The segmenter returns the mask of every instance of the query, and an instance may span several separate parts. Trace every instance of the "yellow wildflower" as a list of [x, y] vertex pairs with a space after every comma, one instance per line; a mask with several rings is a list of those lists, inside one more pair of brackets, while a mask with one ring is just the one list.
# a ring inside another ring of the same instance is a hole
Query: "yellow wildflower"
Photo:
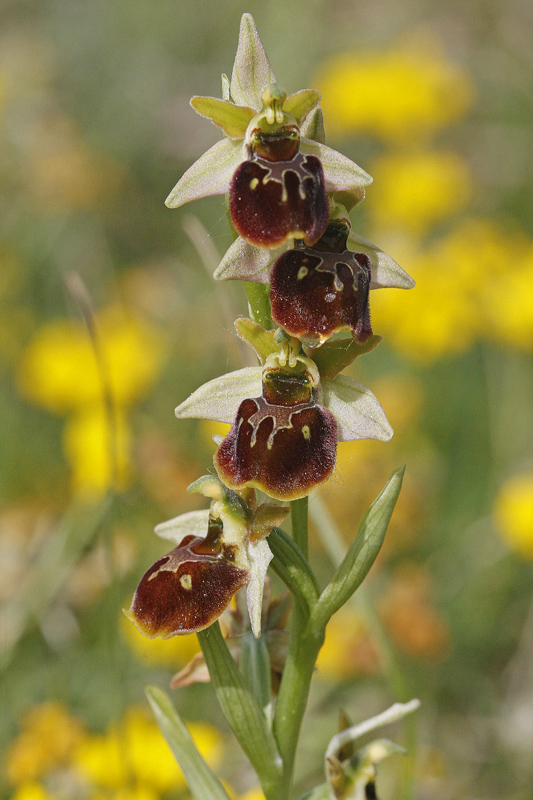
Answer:
[[470, 198], [471, 190], [470, 174], [466, 163], [454, 153], [444, 151], [415, 150], [389, 153], [382, 156], [369, 167], [375, 180], [367, 200], [374, 224], [397, 228], [416, 235], [424, 234], [435, 223], [461, 210]]
[[162, 338], [155, 329], [128, 314], [119, 307], [111, 306], [97, 314], [97, 347], [102, 356], [100, 360], [82, 322], [62, 319], [46, 323], [37, 333], [24, 352], [18, 372], [18, 382], [22, 393], [37, 404], [53, 412], [62, 413], [102, 400], [104, 386], [108, 383], [113, 400], [118, 406], [128, 407], [141, 398], [151, 386], [159, 373], [162, 357]]
[[128, 485], [132, 470], [130, 459], [131, 435], [124, 413], [118, 411], [113, 414], [111, 420], [108, 412], [103, 404], [97, 404], [70, 415], [63, 430], [63, 450], [72, 470], [72, 486], [75, 491], [88, 495], [103, 494], [111, 486], [121, 490]]
[[[186, 784], [183, 774], [156, 723], [139, 709], [130, 709], [120, 724], [111, 726], [105, 735], [88, 737], [77, 750], [75, 762], [80, 771], [90, 780], [100, 786], [118, 789], [133, 780], [139, 784], [150, 787], [159, 792], [185, 788]], [[191, 723], [189, 727], [190, 733], [202, 755], [211, 764], [217, 763], [220, 755], [220, 735], [213, 727], [202, 723]]]
[[11, 796], [10, 800], [54, 800], [54, 797], [46, 791], [44, 787], [40, 784], [35, 782], [25, 782], [19, 786], [15, 793]]
[[34, 781], [52, 768], [66, 764], [77, 746], [84, 738], [84, 731], [81, 722], [69, 713], [62, 704], [54, 702], [49, 702], [33, 708], [23, 717], [20, 733], [8, 748], [5, 757], [5, 769], [8, 780], [13, 784], [29, 783], [32, 787]]
[[[160, 371], [163, 353], [163, 339], [155, 329], [116, 306], [111, 306], [96, 315], [96, 343], [92, 342], [82, 321], [58, 320], [47, 323], [37, 333], [24, 352], [18, 370], [18, 383], [21, 393], [51, 412], [71, 414], [64, 429], [63, 444], [66, 457], [72, 467], [72, 481], [74, 490], [92, 494], [103, 493], [112, 485], [122, 489], [127, 485], [133, 471], [129, 456], [131, 435], [124, 412], [147, 392]], [[107, 394], [113, 408], [111, 415], [106, 407]]]
[[337, 55], [324, 65], [314, 83], [322, 94], [322, 104], [329, 131], [334, 134], [357, 132], [378, 136], [388, 141], [407, 143], [426, 138], [436, 131], [462, 117], [470, 106], [473, 92], [471, 79], [466, 72], [446, 59], [441, 53], [438, 42], [422, 40], [418, 42], [407, 42], [383, 52], [349, 53]]
[[503, 484], [497, 496], [494, 508], [495, 519], [502, 537], [509, 547], [523, 557], [533, 559], [533, 472], [528, 472], [511, 477]]

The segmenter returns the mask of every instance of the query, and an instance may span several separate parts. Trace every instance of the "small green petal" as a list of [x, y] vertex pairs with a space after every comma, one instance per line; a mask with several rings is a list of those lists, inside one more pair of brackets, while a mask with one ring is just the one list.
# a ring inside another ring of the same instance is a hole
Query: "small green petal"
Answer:
[[238, 106], [231, 102], [217, 98], [196, 96], [191, 99], [190, 104], [195, 111], [202, 116], [208, 118], [218, 127], [222, 129], [227, 136], [234, 139], [243, 139], [250, 121], [256, 113], [254, 109], [244, 106]]
[[321, 96], [319, 92], [313, 89], [306, 89], [298, 92], [287, 97], [283, 105], [283, 110], [291, 114], [295, 117], [297, 122], [300, 127], [311, 111], [313, 111], [319, 103]]
[[241, 317], [236, 320], [234, 324], [238, 335], [241, 339], [249, 344], [256, 352], [261, 361], [264, 363], [269, 355], [280, 352], [280, 344], [275, 340], [275, 331], [267, 331], [260, 325], [247, 318]]
[[343, 375], [338, 376], [322, 386], [323, 397], [322, 404], [327, 407], [337, 420], [339, 441], [346, 441], [364, 439], [374, 439], [388, 442], [394, 433], [379, 402], [370, 390], [354, 378]]
[[348, 246], [350, 250], [364, 253], [370, 258], [372, 274], [370, 289], [385, 288], [396, 288], [409, 289], [414, 287], [415, 281], [388, 255], [382, 251], [375, 245], [352, 231], [351, 231], [348, 237]]
[[300, 133], [301, 137], [323, 144], [325, 143], [325, 134], [323, 118], [323, 113], [321, 107], [317, 106], [314, 110], [311, 111], [300, 126]]
[[232, 176], [244, 157], [243, 142], [225, 138], [218, 142], [199, 158], [183, 175], [165, 201], [165, 205], [170, 208], [176, 208], [194, 200], [213, 195], [228, 193]]
[[241, 21], [238, 46], [232, 73], [230, 92], [233, 101], [239, 105], [250, 106], [260, 111], [262, 107], [262, 93], [269, 84], [275, 83], [276, 79], [256, 28], [252, 15], [247, 13], [242, 16]]

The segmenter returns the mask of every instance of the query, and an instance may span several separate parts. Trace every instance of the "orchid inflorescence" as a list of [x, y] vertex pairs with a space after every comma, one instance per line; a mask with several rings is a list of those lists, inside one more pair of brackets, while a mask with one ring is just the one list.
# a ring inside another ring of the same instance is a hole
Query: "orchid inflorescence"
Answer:
[[[231, 80], [222, 75], [222, 98], [194, 97], [190, 105], [224, 131], [224, 137], [190, 167], [169, 195], [166, 205], [173, 208], [209, 195], [225, 194], [234, 240], [215, 272], [215, 280], [244, 280], [250, 303], [250, 317], [236, 319], [237, 335], [254, 349], [260, 363], [219, 377], [202, 386], [177, 407], [175, 416], [218, 420], [232, 425], [226, 437], [216, 437], [215, 475], [205, 475], [188, 488], [211, 499], [210, 509], [187, 513], [155, 528], [158, 534], [173, 541], [175, 548], [148, 569], [136, 590], [128, 615], [146, 637], [168, 637], [208, 629], [223, 613], [238, 590], [245, 587], [251, 632], [259, 640], [264, 617], [264, 588], [270, 562], [300, 604], [308, 603], [307, 618], [314, 619], [313, 652], [319, 650], [327, 620], [347, 598], [345, 589], [332, 591], [330, 584], [319, 598], [318, 585], [304, 556], [279, 527], [293, 506], [333, 475], [338, 442], [368, 438], [388, 441], [393, 433], [380, 405], [368, 388], [342, 372], [360, 355], [370, 352], [381, 340], [371, 332], [369, 290], [386, 287], [410, 288], [414, 282], [387, 254], [352, 231], [348, 213], [361, 201], [372, 179], [356, 164], [325, 145], [319, 92], [307, 89], [288, 96], [277, 82], [250, 15], [243, 15], [238, 47]], [[351, 554], [350, 596], [376, 557], [361, 556], [359, 541]], [[280, 780], [254, 762], [253, 748], [241, 742], [257, 770], [267, 797], [281, 797]], [[276, 744], [285, 773], [285, 791], [293, 757], [284, 754], [281, 738]], [[389, 517], [402, 478], [386, 500]], [[203, 638], [205, 658], [212, 673], [207, 643]], [[228, 715], [238, 737], [239, 724]], [[300, 583], [293, 577], [300, 570]]]

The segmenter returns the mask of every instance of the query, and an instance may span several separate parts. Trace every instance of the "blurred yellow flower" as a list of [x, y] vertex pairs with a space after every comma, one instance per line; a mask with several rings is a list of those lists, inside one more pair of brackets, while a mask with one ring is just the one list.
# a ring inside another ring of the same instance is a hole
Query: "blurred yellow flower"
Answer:
[[10, 800], [55, 800], [54, 795], [49, 794], [41, 784], [34, 782], [27, 782], [20, 785], [17, 789], [15, 793], [11, 796]]
[[119, 490], [126, 488], [130, 482], [132, 470], [130, 457], [131, 443], [131, 434], [124, 413], [116, 410], [111, 420], [107, 410], [103, 404], [96, 404], [69, 415], [63, 433], [63, 449], [72, 471], [71, 481], [73, 490], [86, 495], [104, 494], [111, 485]]
[[150, 639], [140, 633], [134, 625], [124, 616], [121, 622], [121, 630], [128, 644], [138, 657], [147, 664], [167, 666], [173, 668], [181, 668], [190, 662], [196, 654], [200, 652], [197, 635], [193, 634], [172, 637], [168, 639], [155, 638]]
[[[120, 724], [110, 726], [106, 734], [87, 737], [77, 750], [74, 761], [79, 770], [92, 782], [103, 787], [119, 789], [133, 780], [142, 786], [146, 786], [158, 792], [165, 792], [177, 789], [184, 789], [186, 785], [184, 776], [156, 723], [139, 709], [130, 709]], [[192, 723], [188, 727], [198, 749], [211, 766], [219, 762], [221, 748], [221, 735], [211, 726], [204, 723]]]
[[[72, 469], [72, 484], [76, 491], [92, 494], [104, 493], [111, 486], [121, 489], [128, 485], [133, 470], [130, 458], [131, 436], [125, 412], [147, 392], [158, 376], [163, 360], [163, 338], [157, 330], [116, 306], [111, 306], [96, 315], [96, 342], [91, 340], [84, 325], [80, 321], [58, 320], [47, 323], [38, 331], [22, 355], [17, 374], [20, 391], [35, 403], [52, 412], [70, 414], [65, 427], [63, 441], [65, 455]], [[113, 406], [112, 412], [105, 406], [108, 392]]]
[[503, 484], [497, 496], [494, 508], [494, 515], [500, 534], [509, 547], [523, 557], [529, 559], [533, 558], [533, 471], [511, 477]]
[[438, 41], [421, 40], [414, 42], [407, 42], [383, 52], [347, 53], [336, 56], [326, 63], [313, 82], [322, 94], [322, 105], [329, 132], [335, 134], [359, 132], [378, 136], [389, 142], [408, 143], [425, 139], [436, 131], [462, 117], [472, 102], [473, 87], [470, 75], [443, 57]]
[[453, 152], [424, 150], [390, 152], [382, 156], [369, 166], [374, 182], [367, 199], [368, 207], [374, 225], [397, 228], [416, 235], [422, 235], [434, 224], [461, 210], [470, 199], [471, 191], [471, 179], [467, 164]]
[[[4, 761], [6, 776], [12, 785], [27, 783], [28, 800], [33, 796], [31, 792], [38, 793], [38, 788], [32, 783], [49, 770], [67, 763], [71, 757], [75, 748], [83, 741], [85, 734], [82, 724], [76, 717], [72, 716], [64, 706], [54, 701], [30, 709], [22, 719], [20, 732], [6, 752]], [[35, 794], [36, 800], [40, 795]]]
[[101, 400], [107, 382], [113, 399], [118, 406], [128, 407], [141, 398], [155, 381], [161, 366], [163, 351], [162, 337], [157, 330], [116, 306], [111, 306], [96, 314], [97, 343], [95, 348], [82, 322], [63, 319], [49, 322], [40, 328], [24, 352], [18, 371], [18, 383], [22, 393], [34, 402], [53, 412], [64, 413]]
[[225, 423], [207, 420], [200, 420], [200, 431], [203, 439], [208, 443], [215, 447], [212, 437], [216, 435], [221, 436], [226, 436], [229, 431], [231, 426]]

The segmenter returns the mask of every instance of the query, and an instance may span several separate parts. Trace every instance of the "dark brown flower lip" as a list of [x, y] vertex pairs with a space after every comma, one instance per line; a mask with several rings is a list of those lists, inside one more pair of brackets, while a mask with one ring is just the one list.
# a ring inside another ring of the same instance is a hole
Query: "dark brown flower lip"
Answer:
[[322, 166], [317, 157], [298, 152], [289, 160], [268, 160], [257, 155], [241, 163], [235, 172], [230, 185], [229, 206], [233, 225], [241, 237], [250, 243], [261, 247], [274, 248], [279, 246], [290, 238], [301, 238], [311, 244], [319, 239], [327, 226], [329, 209]]
[[202, 544], [206, 541], [200, 537], [187, 536], [180, 545], [154, 563], [144, 574], [135, 592], [130, 609], [126, 614], [144, 636], [167, 638], [175, 635], [191, 633], [204, 629], [214, 622], [226, 607], [237, 590], [246, 584], [249, 578], [248, 570], [236, 566], [232, 562], [233, 554], [220, 547], [219, 552], [202, 552]]
[[250, 398], [241, 403], [231, 429], [215, 453], [214, 463], [221, 480], [233, 488], [252, 486], [279, 500], [292, 500], [308, 495], [312, 489], [324, 483], [332, 474], [335, 464], [337, 440], [337, 423], [331, 412], [314, 402], [289, 406], [271, 405], [263, 396], [259, 398]]

